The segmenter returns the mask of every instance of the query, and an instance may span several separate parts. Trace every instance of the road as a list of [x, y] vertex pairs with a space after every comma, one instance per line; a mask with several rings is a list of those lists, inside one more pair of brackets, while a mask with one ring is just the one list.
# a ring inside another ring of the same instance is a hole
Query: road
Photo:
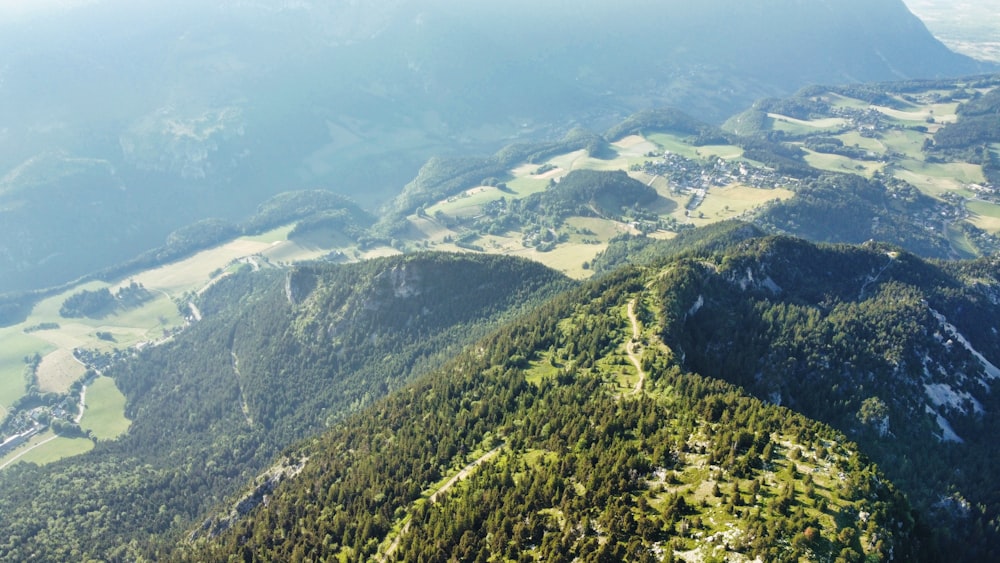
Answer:
[[16, 461], [23, 456], [36, 448], [40, 447], [56, 439], [59, 435], [54, 435], [22, 451], [2, 465], [0, 465], [0, 470], [2, 470]]

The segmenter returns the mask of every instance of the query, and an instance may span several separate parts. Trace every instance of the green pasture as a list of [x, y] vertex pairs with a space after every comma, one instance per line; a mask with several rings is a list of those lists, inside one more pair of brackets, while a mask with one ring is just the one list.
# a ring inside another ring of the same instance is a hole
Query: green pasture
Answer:
[[507, 194], [497, 188], [489, 186], [483, 186], [464, 191], [458, 195], [452, 196], [427, 208], [426, 213], [431, 216], [440, 211], [450, 216], [461, 217], [473, 217], [480, 214], [482, 206], [492, 201], [498, 200], [502, 197], [513, 197], [513, 194]]
[[924, 160], [923, 145], [926, 139], [929, 138], [927, 134], [910, 129], [894, 129], [884, 132], [880, 137], [885, 145], [886, 150], [899, 153], [904, 155], [908, 158], [917, 161]]
[[973, 197], [974, 193], [965, 186], [972, 183], [983, 183], [985, 179], [981, 166], [967, 163], [930, 163], [914, 160], [906, 160], [900, 163], [900, 168], [896, 169], [894, 175], [898, 178], [909, 182], [926, 194], [933, 197], [938, 197], [947, 192], [957, 193], [966, 197]]
[[98, 440], [107, 440], [115, 438], [127, 431], [131, 423], [124, 415], [126, 399], [110, 377], [102, 376], [96, 379], [87, 387], [85, 399], [86, 405], [80, 425], [83, 430], [90, 430]]
[[39, 465], [43, 465], [90, 451], [94, 446], [93, 442], [85, 437], [71, 438], [60, 436], [55, 436], [50, 430], [33, 437], [28, 443], [20, 446], [0, 461], [0, 466], [16, 457], [18, 462], [35, 463]]
[[832, 106], [848, 109], [865, 109], [869, 107], [868, 103], [862, 100], [841, 95], [834, 93], [829, 93], [824, 96]]
[[853, 146], [879, 154], [885, 154], [888, 144], [879, 139], [886, 137], [883, 135], [879, 138], [874, 138], [862, 136], [857, 130], [851, 130], [840, 134], [835, 137], [843, 142], [845, 146], [851, 147]]
[[538, 385], [547, 378], [553, 378], [558, 375], [560, 368], [551, 364], [548, 358], [529, 362], [529, 367], [525, 373], [525, 380], [530, 384]]
[[284, 241], [272, 245], [260, 254], [273, 263], [287, 263], [299, 261], [318, 259], [335, 249], [347, 249], [355, 243], [335, 229], [318, 229], [301, 236], [297, 236], [294, 240]]
[[0, 417], [6, 414], [7, 407], [19, 398], [24, 395], [25, 391], [24, 371], [26, 366], [24, 358], [38, 353], [43, 356], [56, 348], [33, 335], [24, 334], [21, 330], [23, 324], [16, 327], [10, 327], [0, 330], [0, 377]]
[[838, 133], [848, 126], [848, 122], [843, 118], [833, 117], [814, 119], [816, 120], [802, 120], [774, 113], [769, 113], [768, 116], [772, 121], [771, 129], [797, 135], [825, 132]]
[[954, 103], [919, 105], [910, 109], [905, 110], [901, 110], [880, 106], [872, 106], [878, 111], [884, 115], [896, 121], [908, 124], [926, 124], [932, 118], [934, 122], [943, 123], [955, 122], [956, 118], [956, 110], [959, 103]]
[[858, 160], [853, 159], [840, 155], [814, 152], [808, 149], [803, 149], [806, 153], [804, 160], [811, 166], [818, 169], [834, 172], [857, 174], [870, 178], [874, 173], [882, 168], [883, 164], [878, 162]]
[[978, 248], [969, 240], [964, 231], [954, 224], [949, 224], [947, 231], [948, 239], [953, 249], [965, 258], [973, 258], [979, 255]]
[[692, 215], [696, 215], [698, 211], [704, 214], [705, 224], [712, 223], [732, 218], [750, 210], [755, 209], [771, 201], [789, 199], [794, 196], [794, 192], [783, 188], [763, 189], [749, 187], [739, 184], [734, 184], [729, 186], [718, 188], [712, 188], [703, 202]]
[[649, 140], [656, 144], [660, 149], [669, 151], [691, 159], [705, 159], [711, 156], [717, 156], [724, 159], [735, 159], [743, 157], [743, 148], [733, 145], [716, 145], [694, 146], [685, 141], [682, 137], [667, 133], [654, 133], [647, 136]]
[[587, 244], [571, 242], [560, 244], [550, 252], [541, 252], [533, 251], [529, 257], [565, 274], [573, 279], [583, 279], [589, 277], [592, 272], [583, 268], [583, 263], [592, 261], [601, 251], [605, 250], [607, 246], [606, 241], [599, 244]]
[[970, 200], [965, 203], [966, 208], [971, 214], [969, 221], [977, 227], [993, 234], [1000, 234], [1000, 205], [993, 203], [977, 200]]
[[[623, 229], [622, 225], [618, 223], [594, 217], [570, 217], [564, 222], [569, 229], [577, 231], [570, 234], [570, 242], [578, 242], [582, 243], [585, 239], [606, 241], [622, 233]], [[579, 231], [589, 231], [595, 234], [584, 234]]]
[[[507, 188], [515, 193], [509, 195], [509, 197], [519, 198], [523, 198], [532, 194], [545, 191], [549, 185], [550, 175], [536, 176], [531, 175], [523, 176], [518, 175], [506, 182]], [[532, 169], [537, 169], [537, 166], [532, 165]], [[560, 176], [566, 174], [563, 171]]]

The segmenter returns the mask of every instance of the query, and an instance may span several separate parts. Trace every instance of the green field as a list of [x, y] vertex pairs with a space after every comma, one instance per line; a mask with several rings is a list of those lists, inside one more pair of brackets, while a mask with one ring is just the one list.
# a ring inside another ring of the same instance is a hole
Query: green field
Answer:
[[0, 466], [12, 459], [18, 459], [15, 463], [24, 462], [42, 465], [65, 458], [85, 453], [93, 449], [94, 445], [92, 441], [86, 438], [69, 438], [60, 436], [56, 437], [50, 430], [34, 437], [26, 444], [13, 451], [0, 462]]
[[716, 156], [726, 159], [734, 159], [743, 157], [743, 148], [733, 145], [716, 145], [694, 146], [687, 142], [681, 137], [666, 133], [656, 133], [648, 135], [648, 139], [654, 143], [662, 150], [667, 150], [673, 153], [692, 159], [704, 159], [710, 156]]
[[837, 107], [851, 109], [865, 109], [869, 107], [869, 104], [865, 101], [849, 97], [834, 93], [829, 93], [824, 97], [832, 106]]
[[925, 140], [930, 137], [924, 133], [910, 129], [885, 131], [880, 137], [885, 144], [888, 150], [900, 153], [913, 160], [921, 161], [924, 159], [923, 146]]
[[[692, 214], [690, 220], [697, 226], [702, 226], [733, 218], [745, 212], [759, 207], [770, 201], [789, 199], [794, 196], [794, 192], [783, 188], [767, 189], [761, 189], [738, 185], [712, 188], [701, 205]], [[678, 213], [682, 216], [684, 211], [682, 206]]]
[[103, 376], [97, 378], [87, 387], [86, 396], [86, 407], [80, 425], [83, 430], [90, 430], [97, 439], [102, 440], [112, 439], [127, 431], [132, 422], [123, 416], [126, 400], [110, 377]]
[[968, 238], [964, 232], [956, 224], [949, 224], [947, 233], [948, 239], [954, 250], [962, 254], [964, 258], [973, 258], [979, 254], [974, 244]]
[[901, 168], [896, 170], [894, 175], [898, 178], [909, 182], [926, 194], [933, 197], [939, 197], [945, 193], [957, 193], [965, 197], [974, 197], [974, 193], [965, 186], [971, 183], [981, 183], [985, 181], [981, 166], [965, 163], [929, 163], [912, 160], [906, 160], [901, 163]]
[[815, 152], [808, 149], [803, 149], [806, 153], [804, 160], [811, 166], [818, 169], [835, 172], [856, 174], [870, 178], [874, 173], [882, 168], [883, 164], [879, 162], [863, 160], [856, 160], [844, 156], [833, 154]]
[[[200, 252], [188, 258], [136, 274], [116, 284], [95, 281], [79, 285], [38, 302], [23, 323], [0, 329], [0, 416], [6, 415], [8, 406], [24, 394], [24, 357], [37, 353], [44, 358], [38, 373], [40, 388], [62, 391], [83, 374], [83, 366], [73, 359], [71, 350], [78, 347], [107, 351], [126, 348], [163, 338], [167, 331], [183, 325], [185, 321], [174, 300], [186, 292], [204, 289], [211, 281], [213, 272], [227, 267], [241, 259], [258, 254], [276, 261], [315, 258], [348, 241], [337, 233], [317, 232], [291, 242], [286, 240], [294, 225], [287, 225], [253, 237], [243, 237]], [[134, 280], [150, 290], [152, 298], [141, 306], [107, 315], [99, 319], [85, 318], [65, 319], [58, 314], [65, 299], [78, 291], [108, 288], [112, 291]], [[110, 379], [101, 377], [87, 392], [87, 409], [81, 425], [99, 439], [110, 439], [126, 431], [130, 423], [124, 416], [125, 399]], [[32, 450], [21, 459], [42, 463], [82, 453], [93, 447], [90, 440], [58, 437]], [[57, 323], [59, 328], [24, 334], [24, 328], [42, 323]], [[52, 436], [48, 433], [33, 439], [10, 455], [16, 455]], [[110, 342], [96, 338], [97, 331], [110, 333], [116, 341]]]
[[[852, 130], [835, 136], [843, 142], [845, 146], [851, 147], [852, 146], [867, 150], [879, 154], [884, 154], [886, 150], [886, 144], [881, 138], [874, 138], [863, 136], [856, 130]], [[896, 133], [894, 131], [887, 133]]]
[[844, 118], [832, 117], [822, 118], [811, 120], [802, 120], [779, 114], [769, 113], [768, 116], [772, 121], [772, 129], [793, 134], [812, 134], [824, 132], [836, 133], [841, 131], [849, 124]]
[[991, 233], [996, 234], [1000, 233], [1000, 205], [983, 201], [975, 200], [969, 200], [965, 205], [971, 216], [969, 220], [972, 224], [979, 228]]
[[0, 417], [6, 414], [7, 407], [25, 393], [24, 371], [26, 366], [24, 362], [25, 356], [31, 356], [36, 353], [44, 355], [52, 351], [54, 347], [32, 335], [27, 335], [21, 332], [19, 327], [12, 327], [0, 330], [0, 340], [3, 344], [0, 348]]
[[288, 236], [295, 226], [294, 223], [253, 236], [245, 236], [240, 238], [249, 241], [267, 243], [269, 244], [288, 240]]
[[949, 103], [945, 104], [929, 104], [916, 106], [906, 110], [899, 110], [891, 108], [879, 106], [875, 106], [878, 111], [884, 115], [904, 125], [925, 124], [930, 120], [939, 123], [948, 123], [956, 121], [956, 110], [959, 103]]

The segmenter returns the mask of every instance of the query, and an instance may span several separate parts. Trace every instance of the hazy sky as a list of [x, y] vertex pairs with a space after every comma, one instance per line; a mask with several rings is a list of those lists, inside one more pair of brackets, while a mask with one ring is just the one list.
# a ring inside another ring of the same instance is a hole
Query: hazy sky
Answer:
[[78, 6], [94, 3], [100, 0], [0, 0], [0, 17], [17, 17], [29, 14], [34, 14], [62, 10]]

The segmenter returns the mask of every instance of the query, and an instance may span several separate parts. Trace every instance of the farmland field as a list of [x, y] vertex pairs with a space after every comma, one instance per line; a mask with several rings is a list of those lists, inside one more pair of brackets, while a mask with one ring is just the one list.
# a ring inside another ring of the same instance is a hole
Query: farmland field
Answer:
[[888, 150], [898, 152], [904, 155], [909, 159], [922, 161], [924, 157], [922, 147], [927, 135], [921, 132], [907, 129], [908, 130], [894, 130], [883, 133], [880, 138]]
[[38, 378], [39, 390], [43, 392], [49, 392], [64, 393], [68, 391], [73, 382], [82, 377], [87, 369], [75, 359], [71, 349], [61, 348], [44, 356], [38, 368]]
[[977, 255], [976, 247], [969, 239], [963, 231], [954, 224], [949, 224], [947, 235], [952, 247], [960, 253], [969, 258], [973, 257]]
[[982, 183], [985, 179], [983, 175], [981, 166], [964, 163], [927, 163], [919, 161], [907, 160], [901, 163], [902, 167], [894, 172], [896, 177], [911, 183], [927, 195], [934, 197], [939, 197], [943, 194], [949, 192], [957, 193], [970, 198], [973, 194], [966, 186], [971, 183]]
[[700, 159], [712, 156], [716, 156], [726, 159], [735, 159], [743, 156], [743, 149], [734, 145], [713, 145], [695, 146], [685, 141], [680, 137], [667, 133], [655, 133], [648, 136], [649, 140], [656, 144], [660, 149], [669, 151], [691, 159]]
[[922, 124], [931, 119], [938, 123], [953, 123], [957, 120], [956, 111], [958, 103], [949, 103], [947, 104], [933, 104], [917, 106], [910, 110], [901, 110], [880, 106], [871, 106], [881, 113], [898, 121]]
[[877, 171], [883, 167], [882, 163], [864, 160], [856, 160], [840, 155], [815, 152], [804, 148], [806, 152], [805, 161], [811, 166], [818, 169], [834, 172], [849, 173], [858, 174], [869, 178]]
[[[794, 192], [783, 188], [767, 189], [760, 189], [739, 185], [713, 188], [709, 191], [704, 201], [690, 217], [691, 222], [698, 226], [703, 226], [735, 217], [742, 213], [759, 207], [770, 201], [788, 199], [794, 196]], [[684, 214], [682, 208], [679, 214]]]

